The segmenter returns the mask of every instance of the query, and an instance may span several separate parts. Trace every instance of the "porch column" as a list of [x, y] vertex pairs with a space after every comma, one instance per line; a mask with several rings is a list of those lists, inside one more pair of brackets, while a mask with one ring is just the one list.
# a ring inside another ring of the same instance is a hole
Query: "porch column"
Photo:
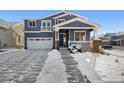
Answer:
[[95, 40], [96, 37], [96, 29], [93, 30], [94, 35], [93, 36]]
[[59, 29], [55, 29], [55, 44], [54, 42], [55, 46], [55, 49], [59, 49]]

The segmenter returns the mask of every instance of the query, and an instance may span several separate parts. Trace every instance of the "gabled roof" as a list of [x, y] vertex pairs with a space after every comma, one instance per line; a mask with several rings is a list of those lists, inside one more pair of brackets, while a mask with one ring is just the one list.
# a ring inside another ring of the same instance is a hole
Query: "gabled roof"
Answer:
[[116, 33], [106, 33], [105, 36], [107, 35], [112, 36], [116, 36]]
[[62, 13], [66, 13], [55, 17], [53, 18], [58, 18], [62, 16], [70, 15], [74, 15], [80, 18], [87, 19], [86, 17], [82, 16], [81, 16], [78, 14], [70, 12], [64, 11], [61, 11], [54, 13], [44, 17], [40, 18], [41, 19], [42, 19], [52, 16]]
[[78, 21], [89, 25], [93, 26], [94, 29], [99, 29], [101, 26], [95, 23], [91, 22], [90, 21], [79, 18], [76, 18], [69, 20], [62, 23], [57, 24], [52, 27], [59, 27], [73, 22]]
[[63, 13], [68, 13], [65, 11], [60, 11], [52, 14], [50, 14], [47, 16], [42, 17], [39, 19], [42, 19], [52, 16]]
[[54, 19], [60, 18], [68, 15], [74, 15], [80, 18], [87, 19], [86, 17], [82, 16], [81, 16], [78, 14], [70, 12], [65, 13], [67, 14], [60, 15], [53, 18]]

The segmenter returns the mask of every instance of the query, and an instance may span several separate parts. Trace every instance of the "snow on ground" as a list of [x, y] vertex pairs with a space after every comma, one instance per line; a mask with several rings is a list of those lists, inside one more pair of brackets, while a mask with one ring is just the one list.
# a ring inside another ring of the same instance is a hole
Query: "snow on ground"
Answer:
[[39, 83], [66, 83], [67, 81], [65, 73], [65, 67], [63, 63], [62, 62], [61, 56], [59, 52], [56, 50], [52, 50], [48, 55], [48, 57], [42, 70], [39, 76], [40, 77], [38, 77], [36, 82]]
[[99, 57], [96, 58], [96, 64], [95, 62], [96, 66], [95, 68], [98, 73], [102, 78], [104, 80], [110, 82], [124, 82], [124, 58], [119, 57], [119, 62], [115, 62], [115, 60], [118, 58], [115, 56], [109, 55], [111, 56], [105, 55], [101, 55], [100, 53]]
[[6, 49], [0, 49], [0, 50], [4, 52], [0, 52], [0, 54], [9, 53], [10, 52], [14, 52], [20, 50], [18, 51], [23, 50], [25, 49], [18, 49], [14, 48], [16, 49], [12, 48], [10, 49], [8, 48]]
[[89, 57], [90, 59], [89, 53], [77, 53], [75, 54], [71, 54], [71, 56], [73, 56], [75, 60], [78, 64], [78, 66], [82, 74], [82, 75], [86, 75], [88, 79], [92, 82], [103, 82], [96, 72], [92, 66], [91, 68], [91, 65], [86, 61]]
[[119, 56], [124, 57], [124, 50], [105, 50], [105, 52], [111, 54]]
[[[97, 73], [102, 79], [103, 80], [106, 82], [124, 82], [124, 58], [120, 57], [118, 58], [119, 62], [115, 62], [115, 61], [117, 58], [117, 56], [111, 55], [106, 55], [91, 53], [87, 52], [86, 54], [86, 52], [84, 53], [72, 54], [72, 55], [79, 64], [80, 69], [86, 73], [89, 74], [87, 73], [91, 73], [91, 75], [90, 75], [92, 78], [93, 79], [92, 75], [95, 75], [93, 74], [94, 72], [95, 71], [91, 72], [93, 71], [89, 70], [85, 71], [86, 68], [87, 70], [90, 66], [87, 67], [86, 64], [88, 65], [88, 63], [90, 63], [92, 67], [93, 68], [95, 69]], [[117, 50], [107, 50], [108, 53], [108, 51], [115, 54], [123, 55], [122, 54], [124, 53]], [[97, 57], [94, 57], [95, 56]]]
[[41, 71], [44, 65], [46, 59], [48, 55], [48, 52], [51, 50], [30, 50], [14, 49], [10, 49], [12, 50], [7, 50], [9, 51], [1, 54], [0, 55], [0, 83], [4, 83], [6, 82], [10, 83], [14, 82], [21, 83], [32, 83], [36, 81], [36, 79]]

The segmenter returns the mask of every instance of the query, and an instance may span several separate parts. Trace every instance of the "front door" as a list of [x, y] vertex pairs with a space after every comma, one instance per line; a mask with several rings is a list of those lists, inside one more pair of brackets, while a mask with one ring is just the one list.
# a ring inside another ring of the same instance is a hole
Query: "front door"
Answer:
[[65, 47], [66, 45], [66, 33], [60, 33], [59, 36], [59, 45]]

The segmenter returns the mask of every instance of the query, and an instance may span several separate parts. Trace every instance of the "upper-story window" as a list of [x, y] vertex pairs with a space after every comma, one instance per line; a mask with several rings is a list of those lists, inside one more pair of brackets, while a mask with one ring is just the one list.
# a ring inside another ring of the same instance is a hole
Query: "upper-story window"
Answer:
[[28, 21], [28, 27], [36, 27], [36, 21], [34, 20], [30, 20], [32, 21]]
[[51, 20], [42, 20], [41, 26], [42, 30], [51, 30]]
[[61, 23], [65, 21], [65, 19], [59, 19], [58, 18], [57, 23]]

